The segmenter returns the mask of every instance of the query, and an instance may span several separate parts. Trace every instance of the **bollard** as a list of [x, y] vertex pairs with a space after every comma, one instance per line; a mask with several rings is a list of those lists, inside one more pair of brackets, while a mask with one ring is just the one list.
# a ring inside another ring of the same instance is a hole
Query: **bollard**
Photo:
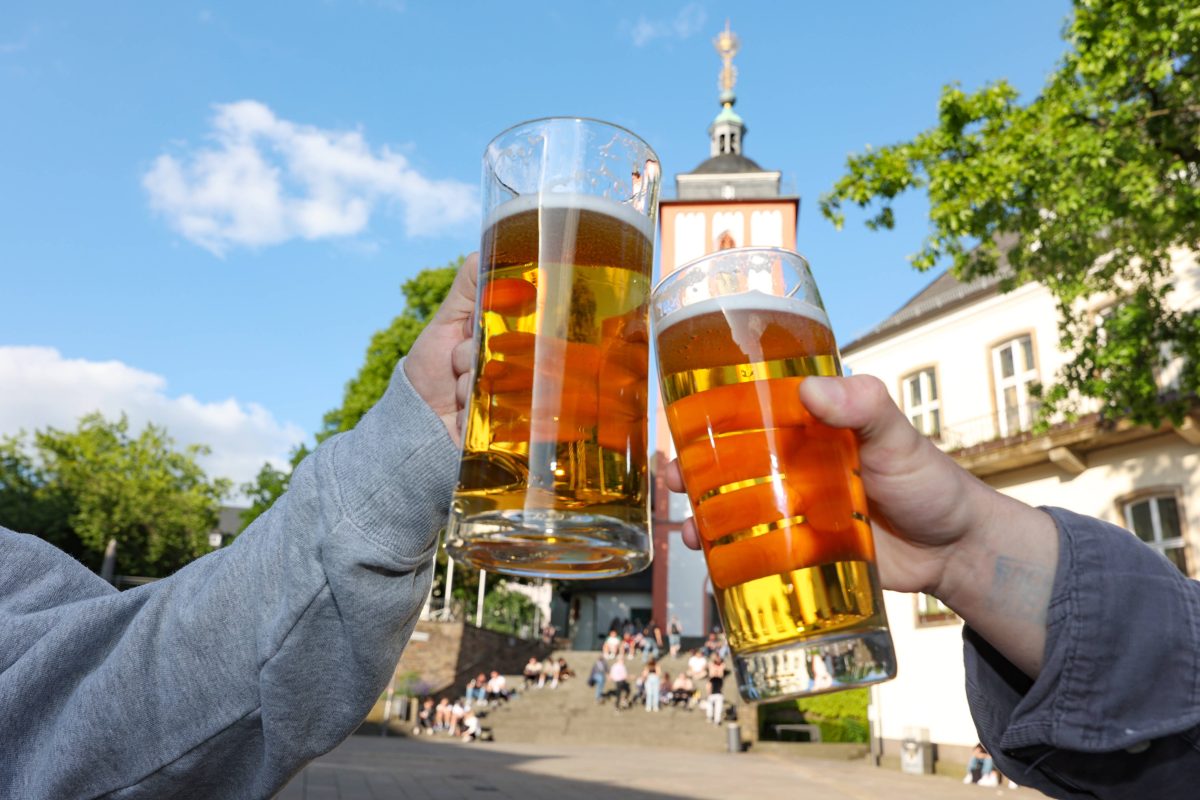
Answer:
[[727, 750], [731, 753], [738, 753], [742, 752], [741, 732], [739, 723], [731, 722], [726, 724], [727, 738]]

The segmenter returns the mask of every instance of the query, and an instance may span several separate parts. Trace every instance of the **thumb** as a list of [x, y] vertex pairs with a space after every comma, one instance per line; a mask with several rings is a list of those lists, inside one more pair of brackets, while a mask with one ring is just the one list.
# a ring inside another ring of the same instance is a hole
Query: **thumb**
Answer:
[[479, 266], [478, 265], [478, 253], [471, 253], [465, 259], [436, 315], [442, 321], [453, 323], [470, 318], [475, 309]]
[[864, 452], [869, 449], [895, 456], [911, 453], [926, 444], [925, 440], [908, 421], [889, 396], [882, 382], [870, 375], [843, 377], [808, 377], [801, 383], [800, 392], [801, 401], [817, 420], [831, 427], [852, 429], [857, 434]]

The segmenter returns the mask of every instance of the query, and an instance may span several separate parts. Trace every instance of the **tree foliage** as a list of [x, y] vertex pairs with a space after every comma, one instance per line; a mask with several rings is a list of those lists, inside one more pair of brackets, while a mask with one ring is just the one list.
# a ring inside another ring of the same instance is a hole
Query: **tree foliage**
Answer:
[[759, 727], [765, 734], [775, 723], [792, 723], [799, 720], [820, 726], [822, 742], [867, 742], [869, 734], [868, 710], [869, 700], [869, 690], [865, 688], [840, 691], [773, 703], [762, 704], [759, 708]]
[[[465, 256], [460, 256], [443, 267], [424, 269], [401, 286], [406, 298], [405, 309], [385, 328], [372, 335], [363, 364], [356, 375], [345, 385], [342, 406], [325, 413], [322, 429], [315, 434], [318, 443], [334, 434], [350, 430], [383, 395], [396, 364], [407, 352], [444, 299]], [[251, 500], [252, 506], [242, 514], [243, 529], [263, 513], [287, 490], [292, 472], [310, 452], [305, 445], [292, 451], [289, 469], [285, 471], [265, 463], [253, 481], [242, 485], [241, 489]]]
[[818, 724], [821, 729], [823, 742], [867, 742], [869, 730], [867, 710], [869, 703], [869, 690], [861, 688], [802, 698], [795, 701], [796, 706], [804, 715], [806, 721]]
[[536, 611], [532, 601], [527, 595], [510, 589], [502, 582], [497, 582], [495, 586], [485, 594], [482, 627], [507, 634], [532, 638], [536, 635], [533, 630]]
[[[907, 141], [849, 157], [847, 172], [821, 200], [822, 214], [841, 227], [845, 203], [873, 210], [865, 225], [873, 230], [894, 226], [893, 199], [908, 190], [926, 190], [930, 203], [930, 233], [911, 262], [922, 271], [948, 259], [961, 281], [996, 274], [1003, 253], [1010, 268], [1003, 289], [1038, 280], [1052, 292], [1059, 307], [1061, 346], [1072, 358], [1043, 397], [1045, 414], [1073, 414], [1081, 397], [1098, 398], [1105, 415], [1156, 424], [1166, 417], [1177, 419], [1190, 407], [1200, 386], [1200, 316], [1171, 303], [1173, 254], [1193, 264], [1200, 237], [1200, 8], [1186, 0], [1077, 0], [1064, 36], [1070, 47], [1038, 97], [1022, 105], [1013, 86], [1001, 80], [969, 94], [954, 84], [942, 89], [936, 125]], [[1166, 396], [1157, 377], [1179, 358], [1178, 392]], [[1098, 316], [1090, 311], [1109, 304], [1118, 311]]]
[[195, 459], [209, 450], [196, 444], [179, 450], [163, 428], [148, 424], [137, 436], [131, 435], [127, 418], [109, 422], [97, 413], [82, 417], [75, 431], [47, 430], [0, 439], [0, 525], [41, 536], [94, 568], [99, 568], [108, 539], [116, 538], [118, 571], [124, 574], [163, 577], [210, 550], [206, 535], [216, 527], [220, 503], [230, 486], [226, 479], [209, 479]]
[[[474, 620], [479, 586], [479, 570], [465, 566], [462, 562], [456, 562], [449, 601], [445, 598], [445, 588], [449, 555], [444, 547], [439, 547], [437, 555], [432, 590], [433, 610], [449, 609], [453, 619]], [[495, 588], [497, 582], [492, 578], [485, 586], [485, 594]]]
[[289, 485], [291, 475], [302, 460], [311, 452], [303, 442], [292, 450], [289, 460], [289, 466], [286, 471], [279, 469], [268, 463], [264, 463], [253, 482], [242, 484], [240, 488], [252, 504], [241, 515], [241, 530], [245, 528], [273, 505], [276, 500], [285, 493]]
[[405, 310], [385, 328], [376, 332], [371, 338], [364, 361], [358, 372], [345, 386], [342, 406], [325, 414], [323, 430], [317, 436], [319, 441], [331, 435], [352, 429], [362, 417], [383, 395], [396, 364], [408, 351], [444, 299], [465, 256], [460, 256], [443, 267], [425, 269], [402, 285], [406, 300]]

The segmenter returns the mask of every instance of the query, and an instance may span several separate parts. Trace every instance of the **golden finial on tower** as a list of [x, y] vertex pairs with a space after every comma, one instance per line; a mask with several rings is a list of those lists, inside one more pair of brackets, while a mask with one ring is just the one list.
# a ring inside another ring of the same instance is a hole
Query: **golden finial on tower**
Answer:
[[737, 36], [730, 29], [730, 24], [727, 18], [725, 29], [719, 33], [713, 41], [715, 48], [722, 59], [723, 65], [719, 78], [719, 87], [721, 91], [721, 102], [727, 107], [732, 105], [734, 100], [734, 87], [738, 72], [731, 62], [738, 51], [740, 42]]

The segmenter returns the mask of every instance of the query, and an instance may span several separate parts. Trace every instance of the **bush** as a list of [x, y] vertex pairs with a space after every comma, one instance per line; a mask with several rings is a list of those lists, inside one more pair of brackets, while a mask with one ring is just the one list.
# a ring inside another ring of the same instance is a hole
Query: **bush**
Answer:
[[802, 721], [817, 724], [820, 728], [823, 742], [840, 742], [866, 743], [869, 738], [869, 726], [867, 721], [868, 689], [855, 689], [760, 706], [759, 714], [760, 724], [763, 730], [769, 730], [772, 724]]
[[518, 636], [527, 635], [532, 629], [536, 612], [533, 602], [525, 594], [507, 589], [503, 584], [497, 584], [484, 598], [483, 627], [498, 632]]
[[831, 742], [868, 742], [869, 728], [867, 720], [867, 707], [869, 703], [869, 693], [867, 689], [861, 688], [795, 700], [795, 705], [804, 715], [806, 721], [818, 724], [821, 728], [823, 740]]

